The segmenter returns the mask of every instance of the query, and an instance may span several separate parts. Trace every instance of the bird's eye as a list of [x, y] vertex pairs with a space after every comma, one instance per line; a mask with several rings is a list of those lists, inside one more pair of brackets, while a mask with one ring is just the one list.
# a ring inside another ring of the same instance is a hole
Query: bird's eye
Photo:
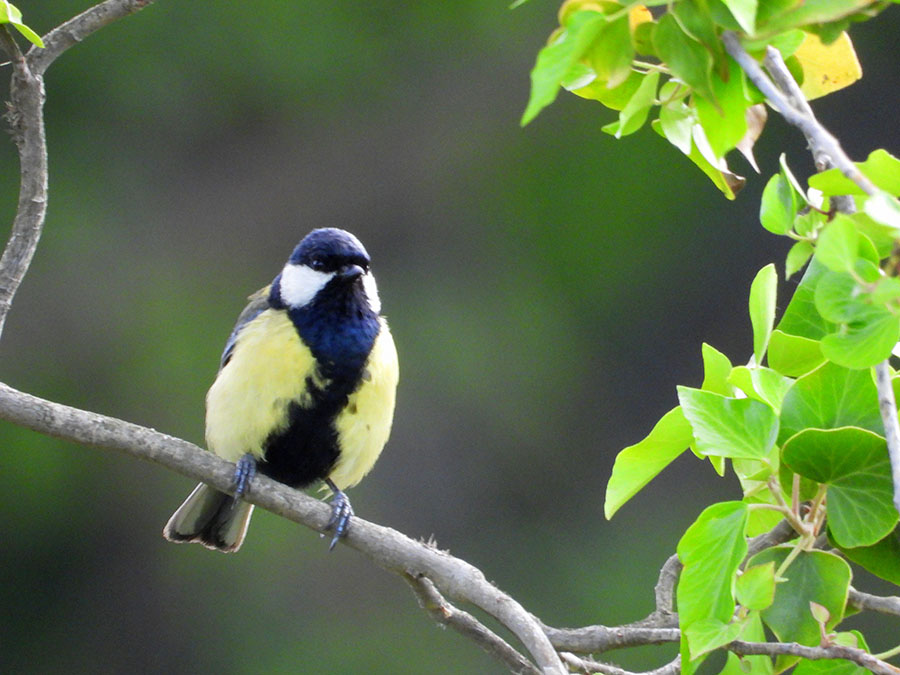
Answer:
[[325, 267], [325, 263], [323, 259], [319, 258], [313, 258], [309, 264], [310, 268], [317, 271], [322, 271]]

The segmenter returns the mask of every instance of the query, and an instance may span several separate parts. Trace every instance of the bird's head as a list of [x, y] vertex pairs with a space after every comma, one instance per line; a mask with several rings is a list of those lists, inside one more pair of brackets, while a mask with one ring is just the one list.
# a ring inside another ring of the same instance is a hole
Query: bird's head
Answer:
[[370, 257], [359, 239], [349, 232], [335, 228], [320, 228], [312, 231], [297, 245], [283, 269], [273, 290], [274, 299], [278, 304], [287, 308], [296, 309], [308, 305], [322, 292], [333, 294], [344, 294], [362, 291], [369, 307], [377, 315], [381, 308], [376, 283], [369, 269]]

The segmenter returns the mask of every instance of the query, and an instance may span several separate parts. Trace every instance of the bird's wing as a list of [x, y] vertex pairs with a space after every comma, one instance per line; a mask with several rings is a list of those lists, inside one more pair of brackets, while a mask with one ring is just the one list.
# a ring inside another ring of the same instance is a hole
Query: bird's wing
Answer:
[[248, 299], [249, 302], [240, 314], [232, 331], [226, 343], [220, 362], [220, 370], [225, 367], [230, 360], [238, 334], [245, 325], [256, 317], [262, 312], [270, 306], [268, 300], [271, 284], [252, 294]]

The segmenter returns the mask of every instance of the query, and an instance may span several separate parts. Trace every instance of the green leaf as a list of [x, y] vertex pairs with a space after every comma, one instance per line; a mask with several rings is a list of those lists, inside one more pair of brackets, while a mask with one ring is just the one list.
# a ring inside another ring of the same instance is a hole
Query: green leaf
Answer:
[[868, 312], [871, 308], [861, 296], [861, 290], [856, 281], [849, 273], [827, 272], [820, 280], [815, 291], [815, 305], [817, 310], [822, 317], [830, 322], [839, 323], [849, 322]]
[[879, 192], [866, 199], [864, 206], [864, 212], [875, 221], [881, 224], [895, 229], [895, 231], [900, 232], [900, 204], [896, 199], [884, 192]]
[[[795, 641], [807, 645], [818, 645], [820, 641], [820, 628], [809, 610], [809, 601], [817, 602], [827, 609], [831, 617], [826, 627], [829, 631], [843, 618], [850, 582], [851, 572], [848, 564], [837, 556], [823, 551], [801, 551], [784, 574], [786, 581], [777, 585], [774, 603], [762, 613], [762, 618], [779, 640], [785, 642]], [[781, 546], [767, 549], [752, 557], [747, 565], [754, 566], [774, 562], [778, 568], [791, 550], [791, 546]]]
[[[708, 176], [713, 183], [729, 200], [733, 200], [745, 183], [744, 178], [729, 171], [724, 160], [716, 161], [711, 149], [700, 125], [696, 123], [692, 128], [692, 144], [689, 159]], [[659, 135], [664, 136], [659, 120], [653, 120], [652, 127]], [[701, 151], [699, 144], [704, 144], [708, 152]]]
[[750, 35], [755, 34], [755, 23], [757, 8], [757, 0], [724, 0], [724, 2], [744, 32]]
[[682, 0], [673, 4], [671, 9], [679, 24], [688, 36], [700, 43], [713, 54], [716, 60], [723, 57], [725, 53], [722, 43], [719, 38], [717, 26], [704, 0]]
[[658, 56], [670, 69], [673, 74], [699, 94], [709, 100], [714, 101], [710, 76], [712, 68], [712, 57], [700, 43], [690, 37], [681, 29], [676, 18], [671, 13], [666, 13], [659, 20], [653, 35], [653, 46]]
[[709, 391], [726, 396], [733, 395], [733, 390], [729, 383], [729, 376], [732, 370], [732, 365], [728, 357], [706, 343], [702, 343], [702, 358], [704, 369], [704, 379], [701, 387], [704, 391]]
[[676, 590], [681, 630], [705, 619], [716, 619], [723, 623], [730, 621], [734, 610], [733, 588], [735, 574], [747, 551], [745, 533], [748, 511], [747, 505], [741, 502], [721, 502], [706, 508], [684, 534], [677, 546], [677, 553], [684, 566]]
[[701, 97], [693, 99], [700, 121], [716, 157], [720, 158], [736, 146], [747, 133], [746, 111], [754, 103], [745, 97], [741, 68], [729, 57], [726, 61], [728, 68], [727, 79], [723, 80], [718, 73], [714, 73], [711, 78], [713, 100]]
[[520, 123], [523, 127], [534, 119], [540, 111], [555, 100], [561, 84], [577, 60], [581, 58], [603, 26], [606, 25], [606, 17], [598, 12], [588, 11], [574, 12], [568, 21], [565, 29], [557, 39], [539, 51], [536, 63], [531, 72], [531, 90], [529, 100]]
[[774, 234], [783, 235], [791, 230], [798, 207], [794, 191], [787, 178], [780, 173], [772, 176], [764, 189], [760, 209], [760, 220], [763, 227]]
[[683, 414], [680, 407], [676, 407], [661, 418], [647, 437], [638, 443], [622, 450], [617, 456], [607, 490], [604, 509], [606, 518], [610, 519], [618, 509], [648, 483], [689, 446], [693, 439], [690, 426]]
[[659, 121], [664, 137], [686, 155], [690, 155], [693, 144], [692, 137], [692, 128], [695, 122], [695, 112], [680, 100], [661, 106], [659, 114]]
[[659, 71], [654, 71], [644, 75], [640, 85], [635, 93], [625, 106], [620, 113], [618, 121], [602, 127], [603, 131], [613, 134], [617, 138], [631, 134], [639, 130], [646, 121], [650, 108], [654, 105], [659, 77]]
[[691, 624], [684, 629], [684, 634], [687, 640], [691, 661], [699, 657], [727, 644], [737, 639], [741, 633], [744, 626], [740, 623], [725, 623], [715, 618], [706, 618]]
[[818, 340], [835, 330], [835, 325], [821, 317], [815, 307], [815, 290], [822, 276], [828, 272], [827, 268], [813, 257], [782, 316], [776, 329], [788, 334]]
[[787, 255], [785, 265], [785, 277], [788, 279], [801, 269], [811, 257], [814, 249], [812, 245], [809, 241], [803, 240], [795, 242], [790, 249]]
[[851, 370], [832, 363], [826, 363], [815, 370], [799, 378], [785, 395], [781, 410], [781, 428], [778, 442], [782, 444], [793, 435], [808, 428], [831, 429], [846, 427], [858, 427], [879, 434], [883, 434], [883, 425], [879, 411], [877, 389], [869, 371], [861, 370]]
[[859, 244], [859, 236], [854, 222], [841, 214], [836, 214], [832, 222], [827, 225], [820, 234], [816, 246], [816, 258], [824, 265], [830, 269], [837, 272], [854, 270]]
[[825, 358], [822, 353], [819, 341], [804, 337], [792, 335], [776, 329], [770, 338], [767, 360], [771, 368], [781, 374], [794, 377], [801, 376], [813, 370], [824, 362]]
[[742, 390], [748, 397], [762, 402], [770, 406], [777, 414], [781, 410], [783, 399], [794, 383], [794, 380], [784, 376], [770, 368], [738, 366], [731, 371], [728, 378], [728, 382]]
[[[597, 79], [590, 67], [584, 66], [585, 71], [589, 74], [590, 81], [587, 85], [584, 78], [579, 82], [563, 82], [563, 87], [580, 97], [592, 100], [596, 100], [612, 110], [621, 111], [636, 93], [643, 79], [642, 75], [632, 70], [623, 83], [611, 89], [607, 87], [607, 83]], [[578, 63], [570, 72], [570, 76], [576, 74], [572, 72], [578, 67]]]
[[849, 368], [869, 368], [889, 357], [893, 348], [900, 339], [900, 319], [885, 308], [871, 307], [867, 313], [859, 315], [839, 332], [825, 336], [821, 341], [822, 354], [829, 360]]
[[884, 438], [870, 431], [853, 427], [844, 427], [837, 429], [807, 429], [790, 438], [784, 445], [782, 451], [783, 462], [796, 473], [828, 486], [828, 528], [836, 543], [849, 548], [872, 545], [887, 535], [898, 522], [898, 513], [893, 504], [893, 490], [889, 458]]
[[[719, 675], [773, 675], [773, 664], [771, 658], [766, 655], [739, 657], [730, 651], [727, 655], [726, 664]], [[767, 639], [759, 612], [755, 611], [749, 613], [745, 621], [745, 627], [740, 639], [753, 642], [765, 642]]]
[[[882, 149], [877, 149], [870, 154], [866, 161], [856, 165], [875, 185], [889, 194], [894, 195], [900, 194], [900, 160]], [[827, 196], [848, 194], [855, 195], [860, 195], [864, 194], [863, 190], [854, 182], [844, 176], [836, 167], [809, 177], [809, 185], [821, 191]]]
[[631, 72], [631, 63], [634, 57], [634, 50], [632, 45], [628, 13], [615, 20], [610, 21], [601, 28], [585, 55], [599, 80], [605, 81], [608, 89], [615, 88], [626, 80]]
[[778, 433], [778, 417], [770, 407], [756, 400], [731, 398], [702, 390], [678, 386], [678, 395], [684, 415], [691, 424], [696, 449], [700, 454], [736, 458], [764, 460], [774, 444]]
[[[780, 33], [786, 30], [816, 24], [827, 24], [858, 12], [871, 4], [871, 0], [805, 0], [801, 2], [791, 0], [787, 2], [765, 2], [758, 8], [756, 36], [767, 36]], [[769, 6], [773, 6], [771, 10], [764, 13], [764, 9]]]
[[748, 567], [743, 574], [737, 577], [736, 590], [736, 596], [739, 603], [746, 608], [753, 610], [763, 610], [767, 608], [774, 602], [775, 590], [775, 569], [774, 562], [770, 562], [763, 565]]
[[900, 528], [895, 528], [892, 532], [871, 546], [858, 547], [854, 548], [839, 547], [841, 551], [850, 561], [855, 563], [879, 577], [896, 585], [900, 585]]
[[37, 46], [43, 48], [44, 44], [40, 36], [27, 26], [22, 23], [22, 13], [17, 7], [4, 0], [0, 4], [0, 24], [8, 23], [13, 25], [24, 37]]
[[776, 308], [777, 274], [774, 264], [769, 263], [758, 272], [751, 285], [749, 304], [749, 310], [753, 332], [754, 356], [757, 364], [761, 364], [773, 329]]

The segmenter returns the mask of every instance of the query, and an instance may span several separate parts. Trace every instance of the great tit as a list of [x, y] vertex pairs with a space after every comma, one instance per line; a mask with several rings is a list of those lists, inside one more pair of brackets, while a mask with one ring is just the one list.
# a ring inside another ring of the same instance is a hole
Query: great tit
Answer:
[[200, 483], [173, 515], [162, 532], [172, 542], [195, 542], [222, 552], [236, 552], [244, 540], [253, 506], [241, 499], [256, 471], [298, 489], [322, 480], [332, 493], [332, 515], [326, 529], [334, 532], [331, 547], [346, 533], [353, 511], [343, 490], [358, 483], [372, 468], [387, 441], [391, 429], [398, 378], [398, 360], [392, 336], [383, 316], [375, 281], [370, 271], [370, 258], [360, 241], [351, 233], [335, 228], [314, 229], [297, 245], [286, 264], [270, 285], [251, 296], [227, 341], [216, 378], [206, 396], [206, 442], [209, 450], [236, 464], [234, 497]]

